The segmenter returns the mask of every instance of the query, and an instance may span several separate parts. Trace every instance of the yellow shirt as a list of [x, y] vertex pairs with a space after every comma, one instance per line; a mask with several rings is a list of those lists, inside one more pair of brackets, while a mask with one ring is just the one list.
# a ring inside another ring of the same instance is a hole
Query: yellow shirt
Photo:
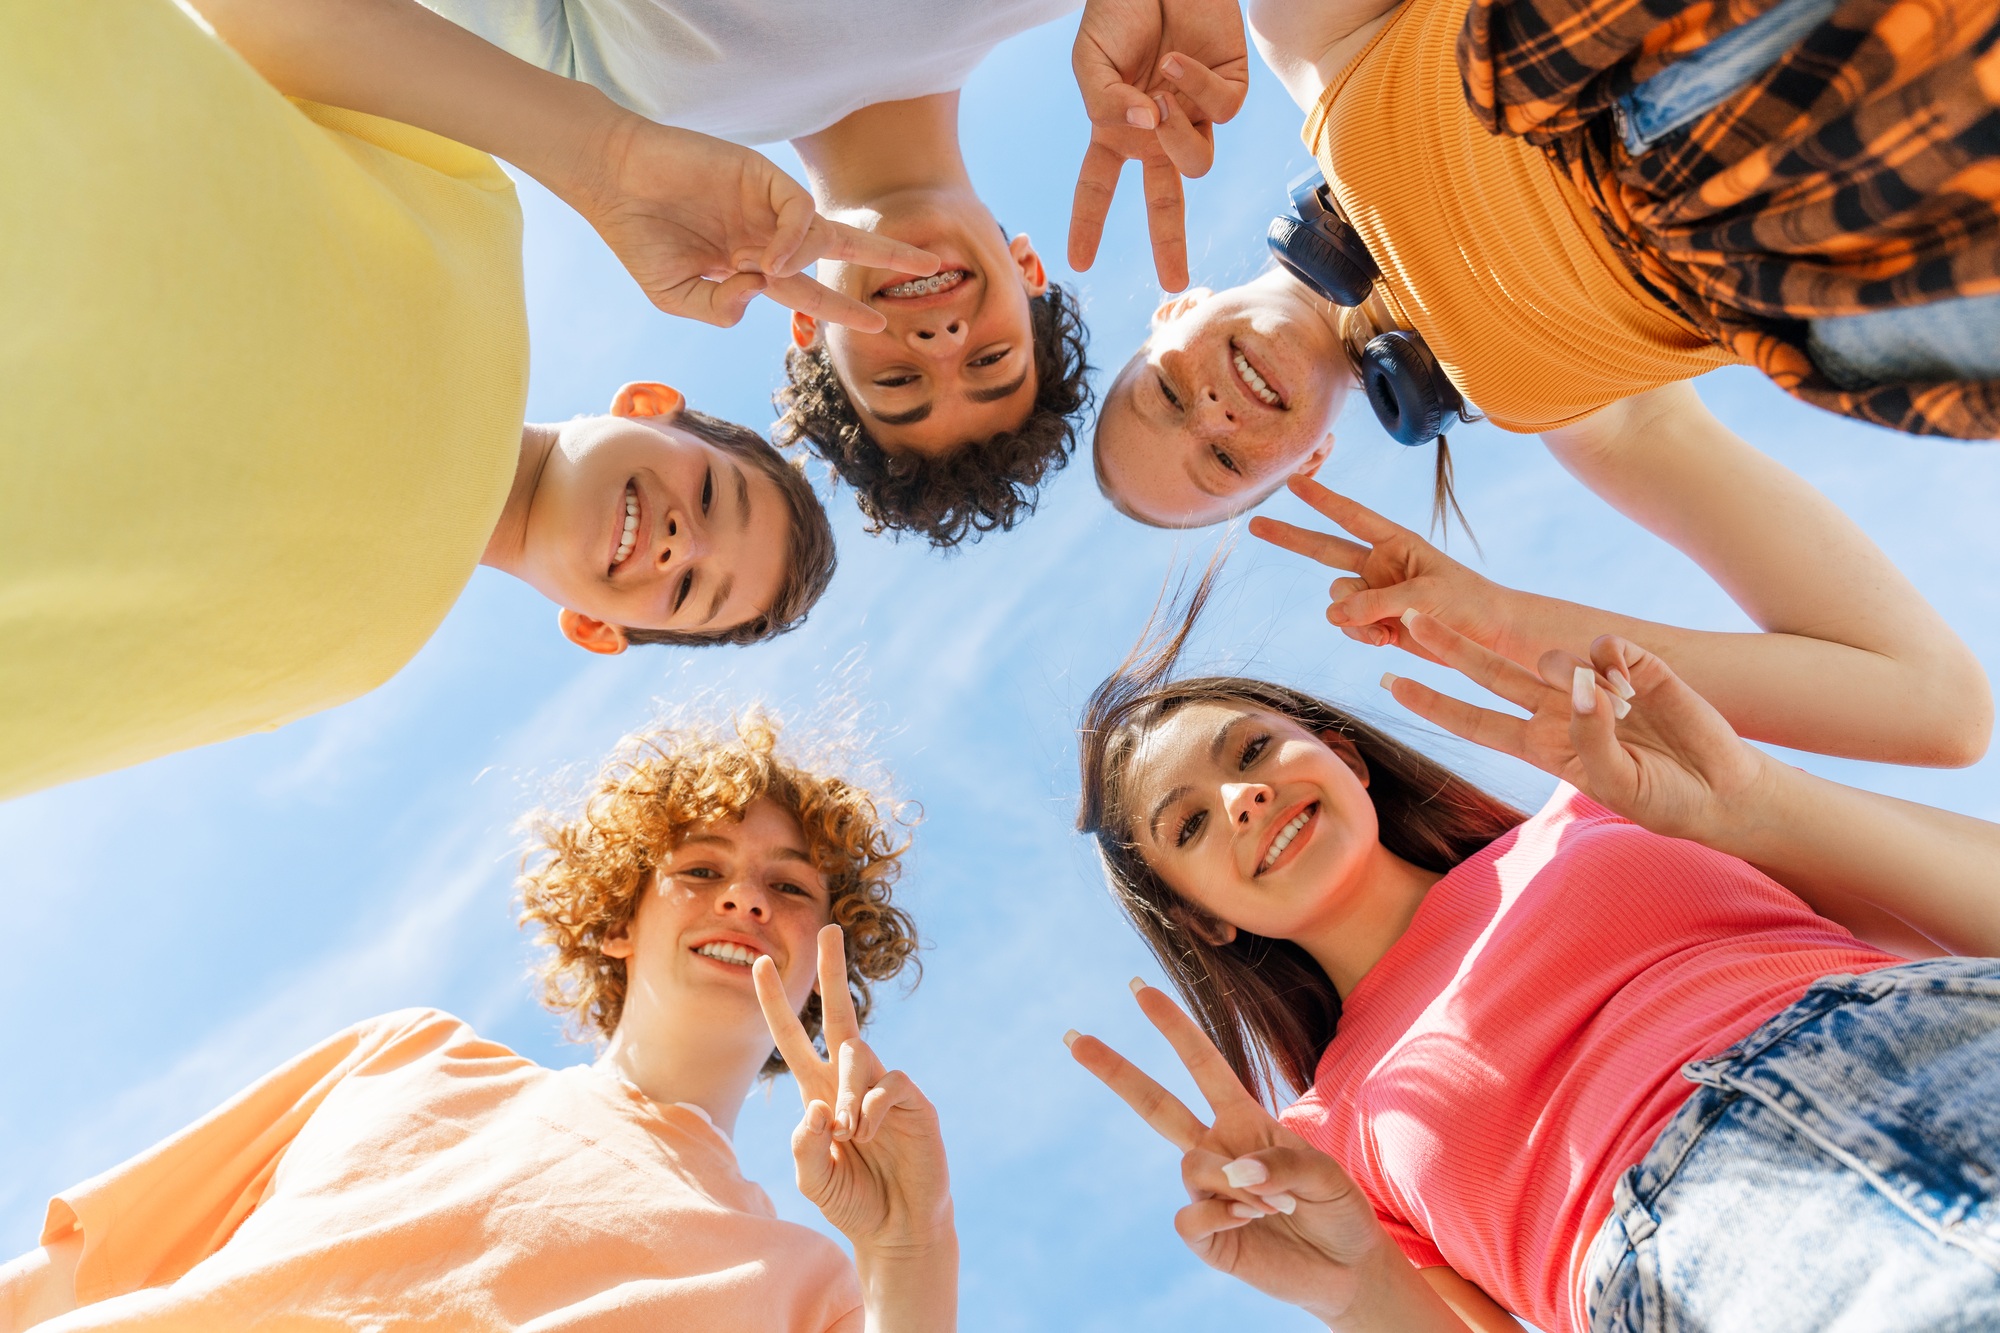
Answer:
[[1531, 434], [1569, 423], [1610, 403], [1736, 361], [1641, 287], [1605, 239], [1593, 214], [1542, 151], [1513, 136], [1490, 136], [1466, 108], [1453, 49], [1464, 17], [1464, 0], [1407, 0], [1326, 90], [1303, 129], [1305, 145], [1314, 152], [1340, 206], [1381, 267], [1380, 289], [1400, 324], [1421, 334], [1444, 370], [1474, 407], [1504, 429]]
[[0, 49], [0, 798], [283, 723], [353, 698], [391, 677], [431, 635], [469, 578], [500, 514], [517, 460], [528, 367], [518, 207], [510, 181], [489, 157], [422, 131], [365, 115], [287, 100], [171, 0], [32, 0]]
[[50, 1201], [41, 1243], [82, 1236], [74, 1293], [81, 1309], [41, 1326], [48, 1333], [204, 1333], [231, 1329], [524, 1331], [782, 1333], [859, 1333], [864, 1319], [857, 1276], [843, 1252], [823, 1235], [778, 1218], [765, 1192], [741, 1175], [730, 1143], [696, 1107], [657, 1103], [590, 1065], [549, 1071], [436, 1011], [410, 1010], [364, 1021], [302, 1054], [187, 1129]]

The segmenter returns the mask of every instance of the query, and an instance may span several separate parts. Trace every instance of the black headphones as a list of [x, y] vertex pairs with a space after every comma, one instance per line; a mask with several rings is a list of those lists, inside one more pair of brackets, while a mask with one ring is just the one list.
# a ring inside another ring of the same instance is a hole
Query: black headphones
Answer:
[[[1356, 230], [1334, 209], [1323, 173], [1316, 167], [1294, 180], [1289, 188], [1294, 215], [1274, 218], [1267, 231], [1267, 243], [1276, 260], [1297, 280], [1339, 306], [1354, 307], [1365, 301], [1380, 270]], [[1370, 340], [1362, 352], [1360, 371], [1364, 389], [1384, 429], [1395, 440], [1410, 447], [1429, 443], [1465, 414], [1465, 402], [1419, 334], [1393, 329]]]

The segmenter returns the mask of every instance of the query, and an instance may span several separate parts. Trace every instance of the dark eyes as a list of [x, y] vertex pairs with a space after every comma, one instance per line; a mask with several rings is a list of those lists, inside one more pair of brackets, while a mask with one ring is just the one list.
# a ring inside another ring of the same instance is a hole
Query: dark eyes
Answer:
[[710, 511], [714, 490], [714, 474], [711, 466], [705, 473], [700, 499], [700, 508], [702, 513], [705, 517]]
[[811, 892], [803, 886], [787, 882], [780, 882], [771, 886], [777, 891], [804, 898], [811, 898]]
[[[1205, 825], [1208, 817], [1208, 810], [1202, 809], [1192, 812], [1183, 819], [1175, 831], [1175, 847], [1184, 847], [1197, 836]], [[1238, 763], [1239, 771], [1245, 771], [1255, 764], [1267, 751], [1271, 738], [1268, 734], [1257, 734], [1248, 738], [1239, 753]]]
[[1181, 823], [1177, 831], [1175, 847], [1183, 847], [1196, 836], [1205, 824], [1207, 817], [1207, 810], [1198, 810], [1188, 815]]
[[[772, 891], [810, 900], [813, 896], [812, 891], [805, 886], [789, 881], [776, 881], [769, 886]], [[719, 880], [725, 877], [716, 869], [705, 866], [691, 866], [678, 869], [674, 873], [692, 878], [706, 880]]]
[[1181, 406], [1181, 401], [1174, 391], [1164, 375], [1156, 373], [1156, 381], [1161, 394], [1171, 406], [1178, 410]]
[[983, 368], [994, 365], [1005, 358], [1009, 353], [1009, 349], [1000, 349], [1000, 350], [984, 355], [970, 362], [969, 365], [974, 368]]
[[918, 377], [913, 374], [902, 375], [880, 378], [875, 381], [876, 386], [885, 388], [905, 386], [915, 382]]
[[1224, 450], [1218, 448], [1213, 450], [1213, 454], [1218, 463], [1225, 469], [1233, 474], [1241, 475], [1240, 470], [1231, 456]]
[[693, 579], [693, 574], [690, 570], [679, 582], [672, 604], [672, 611], [677, 613], [685, 603], [692, 589]]
[[1245, 745], [1239, 757], [1239, 769], [1246, 769], [1257, 761], [1266, 750], [1270, 739], [1269, 735], [1258, 735], [1251, 738]]

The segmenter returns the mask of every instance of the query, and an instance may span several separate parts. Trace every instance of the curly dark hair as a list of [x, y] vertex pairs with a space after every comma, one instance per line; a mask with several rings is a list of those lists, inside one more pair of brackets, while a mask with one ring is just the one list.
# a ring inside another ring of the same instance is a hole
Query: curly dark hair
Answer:
[[1066, 464], [1075, 450], [1078, 422], [1095, 396], [1088, 383], [1087, 332], [1077, 299], [1053, 283], [1043, 295], [1029, 300], [1037, 389], [1031, 413], [1020, 428], [971, 443], [942, 459], [890, 454], [868, 434], [834, 370], [823, 340], [786, 352], [787, 385], [773, 396], [780, 415], [775, 434], [781, 447], [804, 443], [855, 490], [870, 532], [920, 533], [934, 548], [946, 549], [989, 531], [1010, 529], [1035, 511], [1039, 487]]

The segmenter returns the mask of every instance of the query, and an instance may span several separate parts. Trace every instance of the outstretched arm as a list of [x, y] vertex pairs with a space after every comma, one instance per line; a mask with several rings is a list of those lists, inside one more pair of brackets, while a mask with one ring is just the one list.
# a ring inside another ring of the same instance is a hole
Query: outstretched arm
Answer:
[[806, 191], [757, 153], [717, 139], [656, 124], [620, 108], [596, 89], [526, 64], [411, 0], [189, 0], [202, 17], [271, 84], [287, 94], [415, 125], [499, 156], [534, 177], [588, 219], [660, 309], [715, 324], [733, 325], [759, 291], [805, 313], [875, 332], [883, 326], [881, 314], [821, 286], [800, 271], [817, 258], [854, 260], [921, 275], [936, 271], [936, 258], [906, 245], [819, 218]]
[[[2000, 957], [2000, 825], [1833, 783], [1784, 764], [1741, 740], [1712, 706], [1656, 654], [1613, 634], [1595, 639], [1584, 656], [1552, 650], [1531, 671], [1484, 648], [1435, 619], [1412, 611], [1404, 627], [1428, 653], [1529, 714], [1524, 718], [1467, 704], [1412, 681], [1384, 678], [1399, 703], [1454, 734], [1535, 764], [1655, 833], [1693, 840], [1756, 865], [1820, 913], [1882, 947], [1913, 956], [1950, 952]], [[1613, 701], [1630, 689], [1629, 706], [1621, 717]]]
[[1700, 565], [1764, 632], [1760, 634], [1706, 633], [1590, 611], [1587, 625], [1569, 607], [1561, 640], [1518, 647], [1507, 655], [1531, 663], [1548, 646], [1580, 651], [1596, 633], [1616, 633], [1658, 653], [1745, 736], [1801, 749], [1885, 762], [1957, 768], [1977, 761], [1987, 749], [1994, 717], [1990, 687], [1976, 657], [1858, 525], [1804, 480], [1738, 437], [1711, 414], [1688, 383], [1636, 396], [1544, 438], [1559, 462], [1601, 498]]

